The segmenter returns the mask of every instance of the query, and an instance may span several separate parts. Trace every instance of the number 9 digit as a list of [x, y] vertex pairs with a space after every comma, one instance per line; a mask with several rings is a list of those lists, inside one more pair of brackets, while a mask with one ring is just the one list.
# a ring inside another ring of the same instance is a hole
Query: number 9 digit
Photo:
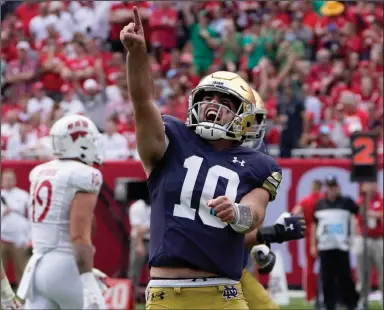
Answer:
[[[47, 215], [51, 205], [52, 189], [52, 185], [49, 180], [44, 180], [37, 188], [37, 183], [32, 197], [32, 219], [34, 223], [39, 222], [39, 223], [43, 221]], [[45, 204], [44, 202], [40, 196], [41, 190], [44, 188], [48, 189], [47, 190], [47, 194]], [[38, 206], [43, 208], [43, 210], [39, 217], [36, 220], [36, 214], [35, 216], [36, 208], [36, 204], [38, 204]]]

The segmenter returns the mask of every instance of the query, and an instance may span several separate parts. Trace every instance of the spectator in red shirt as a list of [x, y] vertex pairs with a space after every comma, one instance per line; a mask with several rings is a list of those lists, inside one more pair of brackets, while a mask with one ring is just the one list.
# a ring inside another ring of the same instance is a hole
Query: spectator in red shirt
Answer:
[[82, 86], [85, 80], [93, 77], [95, 73], [94, 67], [95, 65], [95, 59], [87, 53], [86, 47], [82, 41], [76, 41], [72, 43], [75, 54], [75, 58], [67, 59], [66, 64], [61, 73], [64, 80], [71, 81], [78, 81], [81, 86]]
[[18, 55], [16, 44], [11, 38], [11, 34], [10, 30], [5, 29], [1, 31], [1, 55], [3, 59], [7, 62], [10, 62], [17, 59]]
[[116, 81], [120, 73], [124, 71], [124, 57], [122, 53], [116, 52], [112, 54], [111, 58], [108, 62], [105, 69], [105, 75], [107, 83], [107, 85], [116, 85]]
[[362, 184], [362, 194], [357, 203], [361, 209], [360, 215], [357, 218], [358, 228], [357, 232], [360, 237], [357, 238], [356, 246], [358, 267], [358, 286], [361, 290], [364, 277], [364, 264], [363, 241], [361, 237], [363, 234], [363, 221], [362, 212], [364, 212], [364, 194], [367, 195], [367, 199], [368, 203], [366, 212], [367, 212], [367, 253], [369, 259], [367, 263], [369, 270], [369, 279], [371, 279], [370, 275], [373, 268], [376, 269], [378, 276], [378, 286], [382, 292], [384, 288], [383, 277], [383, 248], [384, 226], [383, 215], [384, 217], [383, 200], [383, 196], [377, 191], [377, 182], [367, 182]]
[[[306, 265], [303, 280], [304, 286], [306, 293], [306, 300], [309, 302], [313, 302], [316, 296], [317, 284], [317, 278], [314, 272], [314, 268], [316, 257], [312, 256], [310, 251], [311, 245], [311, 229], [307, 229], [305, 239]], [[313, 214], [315, 206], [318, 201], [322, 195], [321, 191], [322, 187], [322, 182], [316, 179], [312, 181], [311, 192], [308, 196], [304, 197], [293, 209], [291, 213], [294, 215], [303, 214], [307, 226], [310, 227], [314, 218]]]
[[329, 76], [332, 70], [332, 64], [330, 61], [331, 59], [329, 51], [325, 49], [321, 49], [317, 52], [316, 56], [316, 60], [315, 64], [312, 65], [309, 75], [307, 78], [307, 82], [310, 83], [316, 82], [316, 81], [320, 82], [325, 78]]
[[358, 96], [352, 92], [347, 90], [342, 92], [338, 102], [343, 105], [343, 109], [345, 114], [345, 118], [344, 122], [348, 128], [349, 134], [353, 132], [353, 131], [357, 131], [366, 130], [368, 125], [368, 116], [366, 111], [362, 109], [359, 105], [360, 101]]
[[361, 38], [357, 33], [356, 29], [356, 25], [350, 22], [349, 22], [345, 24], [341, 30], [343, 47], [342, 45], [343, 53], [346, 56], [353, 52], [360, 54], [362, 47], [362, 43]]
[[185, 117], [187, 110], [185, 102], [181, 102], [181, 98], [176, 94], [178, 93], [173, 93], [168, 96], [168, 100], [167, 104], [162, 111], [162, 113], [169, 115], [171, 115], [181, 120], [185, 120]]
[[336, 146], [334, 142], [332, 140], [330, 136], [330, 130], [328, 126], [324, 125], [319, 128], [319, 134], [317, 138], [313, 144], [311, 146], [315, 148], [336, 148]]
[[25, 33], [30, 34], [29, 31], [29, 24], [33, 17], [37, 16], [39, 12], [39, 6], [38, 1], [26, 1], [16, 8], [15, 13], [17, 18], [23, 22], [24, 29]]
[[61, 76], [61, 73], [64, 68], [66, 59], [64, 54], [61, 51], [61, 43], [52, 38], [47, 40], [46, 44], [40, 56], [39, 62], [41, 71], [40, 79], [43, 84], [48, 96], [56, 100], [60, 99], [60, 89], [63, 84], [63, 80]]
[[177, 11], [173, 7], [172, 1], [160, 1], [154, 3], [155, 6], [152, 13], [149, 18], [149, 24], [151, 28], [151, 35], [150, 40], [152, 47], [156, 46], [160, 47], [164, 50], [169, 51], [176, 47], [176, 26], [178, 15]]
[[[146, 36], [147, 41], [150, 35], [148, 20], [150, 14], [148, 1], [130, 1], [124, 0], [112, 5], [110, 9], [110, 15], [109, 20], [111, 24], [111, 31], [110, 38], [112, 46], [112, 51], [117, 52], [124, 52], [124, 49], [121, 43], [120, 38], [120, 31], [133, 20], [133, 6], [137, 6], [140, 12], [140, 16], [143, 24], [144, 32]], [[148, 43], [146, 47], [150, 47], [149, 41]]]

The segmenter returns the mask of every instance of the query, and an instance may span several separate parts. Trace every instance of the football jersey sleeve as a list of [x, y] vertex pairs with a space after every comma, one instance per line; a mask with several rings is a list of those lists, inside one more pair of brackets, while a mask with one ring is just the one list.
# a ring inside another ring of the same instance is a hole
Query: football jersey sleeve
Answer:
[[71, 181], [72, 185], [76, 190], [76, 192], [88, 192], [98, 194], [102, 185], [103, 181], [102, 175], [100, 171], [92, 167], [85, 166], [81, 169], [79, 169], [73, 172]]
[[167, 115], [162, 115], [165, 133], [167, 138], [167, 146], [169, 142], [170, 143], [178, 141], [185, 141], [185, 139], [188, 139], [188, 134], [190, 134], [190, 131], [182, 121], [174, 117]]
[[259, 186], [256, 186], [267, 190], [270, 196], [270, 201], [273, 201], [275, 199], [278, 192], [278, 189], [282, 180], [282, 170], [275, 160], [270, 156], [262, 153], [258, 153], [262, 156], [256, 159], [255, 165], [253, 169], [254, 171], [255, 177], [259, 182]]

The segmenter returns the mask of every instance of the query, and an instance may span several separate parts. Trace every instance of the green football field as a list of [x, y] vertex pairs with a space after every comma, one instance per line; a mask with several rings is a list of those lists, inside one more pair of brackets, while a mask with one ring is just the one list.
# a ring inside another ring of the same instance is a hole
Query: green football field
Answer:
[[[280, 306], [280, 309], [294, 310], [309, 309], [307, 310], [314, 309], [314, 307], [313, 306], [309, 306], [304, 299], [300, 298], [291, 298], [290, 301], [291, 301], [289, 306]], [[370, 310], [381, 310], [383, 309], [383, 305], [377, 302], [372, 302], [370, 305]], [[136, 310], [142, 310], [145, 308], [144, 304], [137, 304], [136, 306]], [[341, 308], [339, 309], [343, 309], [345, 308]]]

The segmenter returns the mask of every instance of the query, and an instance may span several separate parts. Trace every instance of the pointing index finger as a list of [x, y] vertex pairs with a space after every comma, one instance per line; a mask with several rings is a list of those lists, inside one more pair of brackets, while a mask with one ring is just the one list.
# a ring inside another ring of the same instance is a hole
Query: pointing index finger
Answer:
[[142, 26], [142, 24], [138, 8], [135, 6], [133, 7], [134, 17], [134, 21], [136, 28], [141, 28]]

